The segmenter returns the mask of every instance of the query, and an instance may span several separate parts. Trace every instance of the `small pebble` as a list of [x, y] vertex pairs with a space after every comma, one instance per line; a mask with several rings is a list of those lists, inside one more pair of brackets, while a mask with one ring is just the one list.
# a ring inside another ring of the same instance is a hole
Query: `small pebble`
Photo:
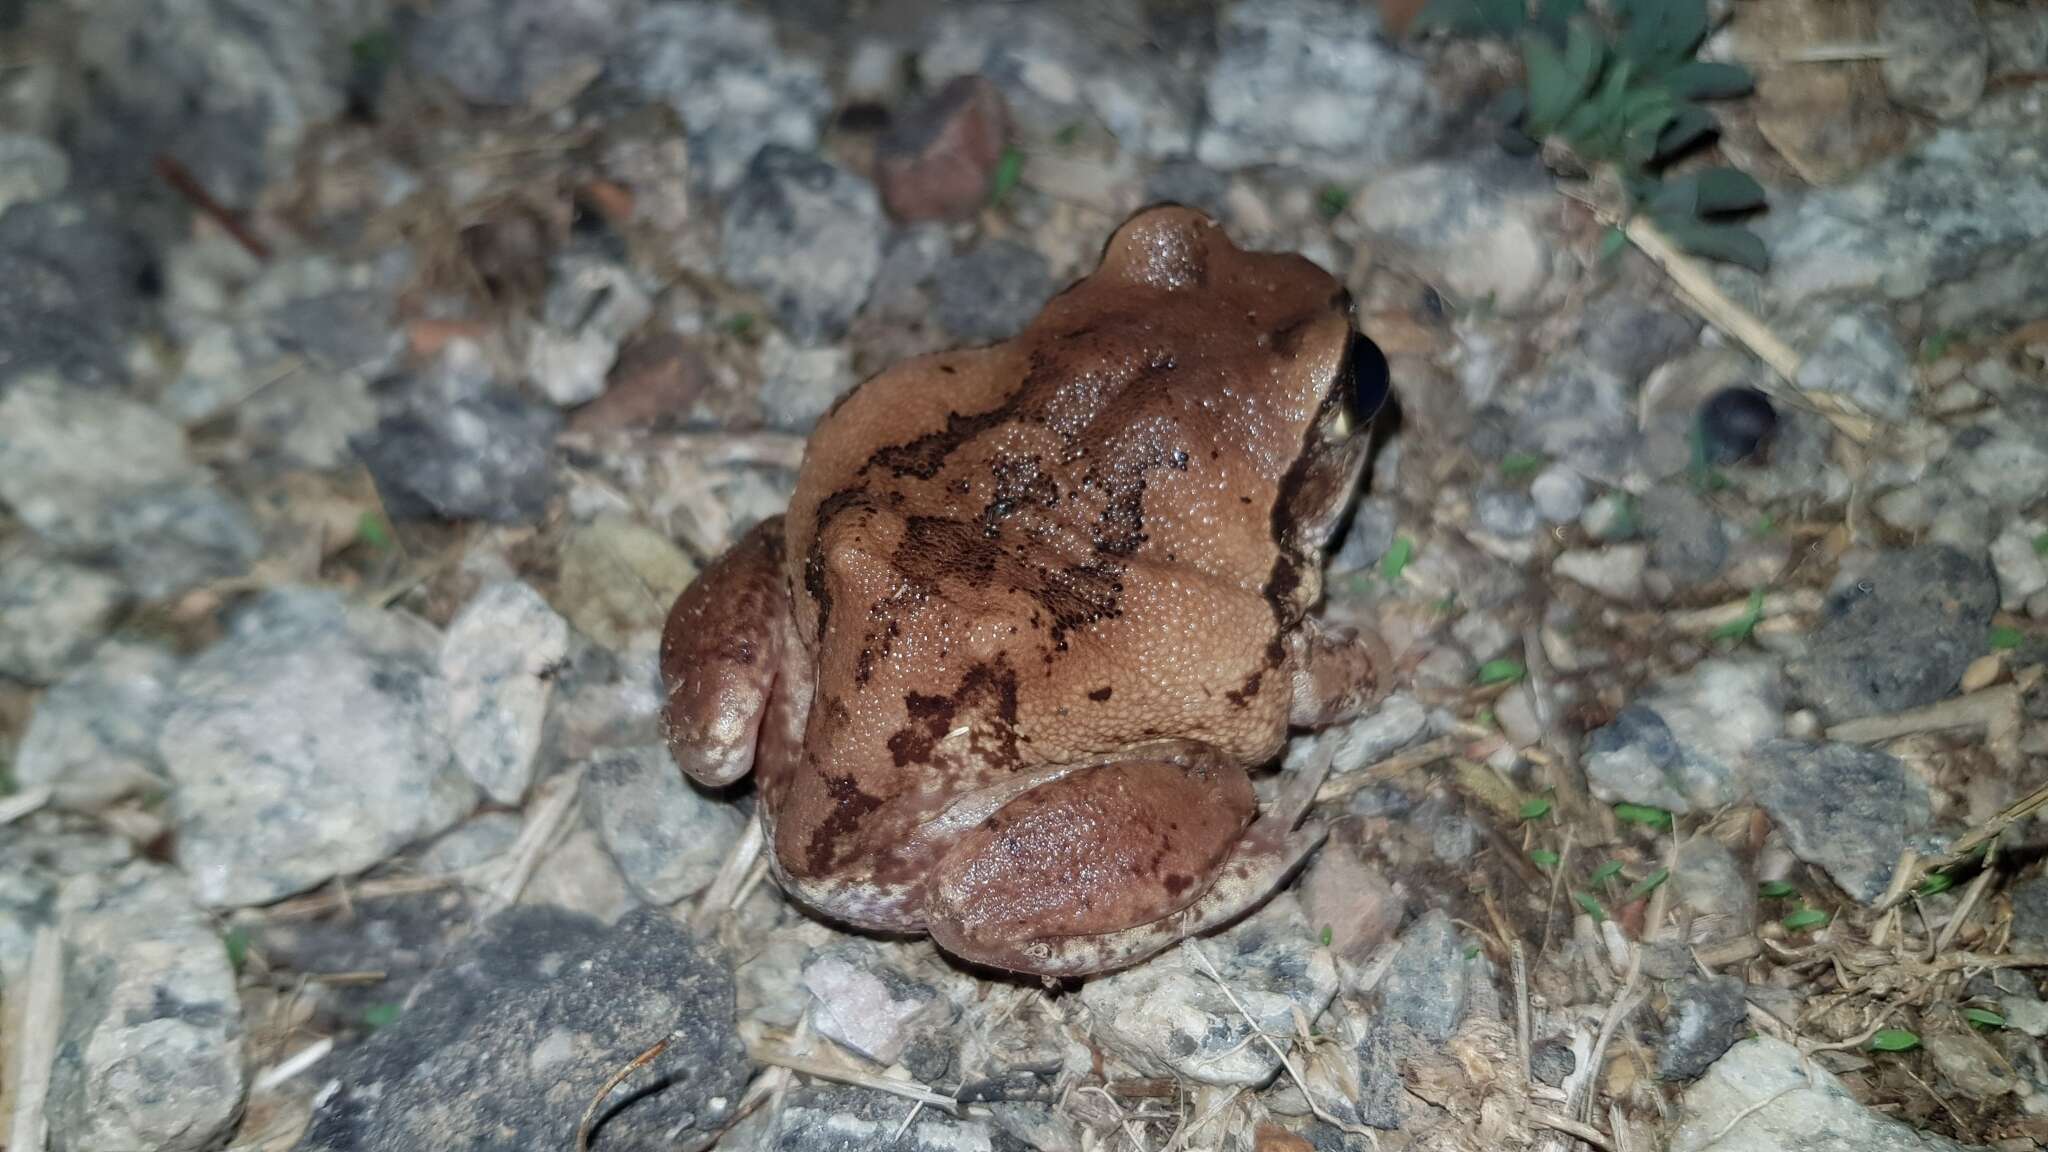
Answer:
[[1960, 682], [1961, 691], [1966, 694], [1978, 691], [1991, 685], [1998, 679], [2004, 669], [2004, 656], [1999, 653], [1993, 653], [1977, 658], [1967, 667]]

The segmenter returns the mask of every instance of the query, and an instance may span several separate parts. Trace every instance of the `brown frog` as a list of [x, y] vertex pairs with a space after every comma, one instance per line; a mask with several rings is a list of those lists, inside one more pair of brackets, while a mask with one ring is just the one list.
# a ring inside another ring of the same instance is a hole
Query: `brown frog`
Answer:
[[729, 784], [754, 769], [774, 871], [784, 888], [823, 914], [865, 929], [924, 933], [966, 960], [1054, 977], [1126, 965], [1257, 906], [1321, 839], [1320, 829], [1296, 830], [1314, 783], [1260, 809], [1248, 772], [1281, 752], [1290, 726], [1325, 726], [1375, 704], [1388, 663], [1376, 638], [1328, 630], [1306, 612], [1320, 598], [1322, 553], [1363, 470], [1371, 418], [1386, 390], [1386, 360], [1352, 325], [1347, 292], [1304, 257], [1241, 251], [1202, 214], [1169, 205], [1137, 213], [1110, 238], [1097, 271], [1053, 298], [1022, 334], [994, 346], [922, 356], [868, 380], [841, 399], [812, 434], [787, 515], [761, 523], [677, 599], [662, 646], [668, 742], [681, 768], [705, 785]]

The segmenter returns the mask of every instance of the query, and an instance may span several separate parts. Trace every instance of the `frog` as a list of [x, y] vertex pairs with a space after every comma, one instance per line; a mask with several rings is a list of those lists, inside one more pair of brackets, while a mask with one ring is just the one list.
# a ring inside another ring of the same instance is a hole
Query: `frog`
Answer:
[[1259, 794], [1252, 775], [1279, 759], [1292, 734], [1365, 716], [1385, 698], [1391, 665], [1371, 629], [1331, 626], [1312, 612], [1322, 598], [1324, 553], [1360, 486], [1390, 374], [1386, 356], [1359, 328], [1344, 285], [1303, 255], [1241, 249], [1212, 217], [1164, 203], [1136, 212], [1111, 232], [1094, 270], [1059, 292], [1010, 340], [916, 356], [865, 380], [837, 399], [810, 432], [786, 512], [759, 522], [675, 599], [661, 637], [662, 727], [674, 762], [699, 785], [722, 789], [752, 773], [765, 852], [778, 886], [815, 915], [858, 931], [920, 936], [969, 965], [1057, 980], [1121, 969], [1248, 914], [1288, 881], [1325, 836], [1306, 816], [1316, 788], [1310, 771]]

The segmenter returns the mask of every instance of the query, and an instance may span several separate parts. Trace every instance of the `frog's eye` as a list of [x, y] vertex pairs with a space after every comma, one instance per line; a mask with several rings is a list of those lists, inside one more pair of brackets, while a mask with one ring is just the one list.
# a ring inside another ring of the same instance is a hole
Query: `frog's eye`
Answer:
[[1390, 371], [1387, 359], [1375, 342], [1361, 334], [1353, 334], [1348, 360], [1351, 377], [1349, 384], [1350, 415], [1355, 426], [1362, 428], [1374, 418], [1385, 403], [1390, 390]]

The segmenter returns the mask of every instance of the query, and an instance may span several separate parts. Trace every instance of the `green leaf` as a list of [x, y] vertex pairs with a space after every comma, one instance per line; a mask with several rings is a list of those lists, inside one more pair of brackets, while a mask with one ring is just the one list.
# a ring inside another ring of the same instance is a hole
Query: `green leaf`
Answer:
[[989, 200], [990, 204], [1000, 204], [1013, 191], [1020, 181], [1025, 159], [1023, 152], [1013, 147], [1004, 150], [991, 177]]
[[1074, 121], [1064, 125], [1056, 132], [1054, 137], [1055, 143], [1062, 147], [1070, 147], [1078, 141], [1083, 130], [1082, 122]]
[[1325, 924], [1322, 929], [1320, 935], [1320, 944], [1324, 947], [1328, 947], [1332, 944], [1333, 938], [1333, 926]]
[[1716, 167], [1701, 171], [1694, 177], [1697, 189], [1697, 212], [1701, 215], [1745, 211], [1764, 206], [1767, 198], [1763, 187], [1749, 175], [1731, 167]]
[[1681, 64], [1665, 73], [1662, 79], [1665, 87], [1679, 97], [1689, 99], [1715, 99], [1747, 95], [1754, 87], [1754, 78], [1746, 68], [1726, 63], [1694, 60]]
[[1628, 891], [1625, 899], [1630, 902], [1644, 898], [1661, 886], [1669, 877], [1669, 869], [1659, 868], [1636, 882]]
[[1769, 252], [1759, 236], [1739, 225], [1705, 223], [1697, 220], [1677, 220], [1660, 218], [1658, 222], [1668, 237], [1681, 248], [1695, 255], [1739, 265], [1758, 272], [1768, 270]]
[[1708, 25], [1704, 0], [1663, 0], [1654, 6], [1634, 4], [1619, 50], [1648, 74], [1659, 74], [1687, 60], [1705, 37]]
[[1589, 882], [1595, 885], [1602, 885], [1621, 873], [1624, 866], [1620, 860], [1611, 859], [1598, 866], [1591, 875]]
[[2009, 626], [1993, 627], [1989, 635], [1989, 647], [1995, 651], [2005, 651], [2018, 648], [2024, 640], [2024, 634], [2017, 628]]
[[1791, 912], [1781, 920], [1781, 924], [1787, 931], [1798, 932], [1806, 931], [1826, 925], [1832, 917], [1825, 911], [1807, 907]]
[[1581, 79], [1571, 73], [1564, 58], [1547, 38], [1531, 34], [1523, 38], [1522, 49], [1529, 97], [1526, 124], [1529, 133], [1538, 137], [1546, 136], [1568, 114], [1584, 94]]
[[1990, 1028], [2002, 1028], [2006, 1026], [2006, 1019], [1997, 1012], [1981, 1008], [1966, 1008], [1961, 1015], [1972, 1024]]
[[1928, 874], [1916, 891], [1921, 896], [1932, 896], [1948, 890], [1954, 886], [1955, 880], [1951, 874], [1942, 872]]
[[1546, 465], [1546, 458], [1540, 454], [1518, 451], [1507, 453], [1500, 461], [1498, 467], [1501, 476], [1508, 479], [1518, 479], [1532, 475], [1541, 470]]
[[1565, 32], [1565, 67], [1578, 86], [1578, 93], [1581, 97], [1590, 89], [1597, 78], [1605, 56], [1605, 45], [1597, 29], [1589, 19], [1570, 19]]
[[1718, 626], [1709, 633], [1709, 639], [1715, 641], [1731, 640], [1739, 642], [1749, 637], [1763, 617], [1765, 593], [1761, 586], [1752, 590], [1743, 616], [1737, 619]]
[[1538, 797], [1525, 802], [1520, 809], [1520, 818], [1525, 821], [1539, 819], [1548, 814], [1552, 809], [1552, 803], [1548, 798]]
[[751, 333], [756, 323], [756, 318], [752, 313], [741, 312], [728, 317], [720, 323], [720, 327], [729, 334], [743, 339]]
[[1786, 881], [1773, 881], [1759, 885], [1759, 894], [1763, 897], [1769, 899], [1784, 899], [1796, 895], [1796, 888]]
[[1468, 945], [1463, 952], [1463, 956], [1467, 961], [1477, 958], [1481, 951], [1480, 947], [1476, 945]]
[[1874, 1051], [1896, 1052], [1910, 1050], [1919, 1046], [1920, 1038], [1913, 1032], [1903, 1029], [1884, 1029], [1876, 1033], [1869, 1042], [1869, 1048]]
[[1510, 659], [1501, 658], [1485, 662], [1478, 669], [1475, 678], [1477, 685], [1482, 686], [1517, 682], [1526, 675], [1526, 668], [1520, 663]]
[[1318, 192], [1317, 207], [1319, 214], [1326, 220], [1333, 220], [1342, 214], [1350, 201], [1352, 193], [1338, 185], [1324, 185]]
[[1527, 0], [1477, 0], [1487, 30], [1497, 35], [1507, 36], [1517, 33], [1525, 26], [1527, 19]]
[[1655, 159], [1669, 160], [1685, 152], [1718, 127], [1718, 123], [1711, 113], [1695, 105], [1681, 103], [1672, 121], [1664, 128], [1658, 139]]
[[396, 1003], [383, 1003], [370, 1006], [362, 1012], [361, 1021], [362, 1025], [372, 1031], [387, 1028], [398, 1020], [401, 1014], [401, 1006]]
[[1543, 849], [1537, 849], [1529, 852], [1529, 859], [1539, 868], [1547, 871], [1556, 866], [1560, 861], [1559, 855], [1555, 852]]
[[238, 974], [244, 970], [251, 939], [249, 931], [243, 927], [237, 926], [229, 930], [222, 939], [232, 968]]
[[1398, 583], [1405, 568], [1411, 559], [1414, 551], [1413, 541], [1405, 536], [1398, 536], [1380, 560], [1380, 573], [1384, 581], [1391, 586]]
[[358, 541], [376, 551], [387, 551], [394, 543], [390, 528], [381, 516], [375, 511], [366, 510], [359, 517], [356, 536]]
[[1672, 827], [1673, 819], [1670, 812], [1662, 808], [1626, 803], [1614, 805], [1613, 811], [1617, 819], [1625, 823], [1637, 824], [1657, 829], [1668, 829]]
[[1621, 253], [1627, 246], [1628, 242], [1626, 234], [1621, 228], [1610, 226], [1604, 230], [1596, 259], [1602, 263], [1609, 262]]
[[1653, 185], [1650, 194], [1643, 198], [1645, 209], [1654, 217], [1661, 219], [1686, 219], [1696, 216], [1699, 210], [1699, 191], [1697, 175], [1688, 175]]
[[1573, 891], [1573, 900], [1596, 922], [1603, 922], [1608, 919], [1607, 911], [1597, 897], [1590, 893], [1582, 891]]
[[2048, 556], [2048, 532], [2044, 532], [2034, 538], [2032, 545], [2034, 552], [2041, 556]]

